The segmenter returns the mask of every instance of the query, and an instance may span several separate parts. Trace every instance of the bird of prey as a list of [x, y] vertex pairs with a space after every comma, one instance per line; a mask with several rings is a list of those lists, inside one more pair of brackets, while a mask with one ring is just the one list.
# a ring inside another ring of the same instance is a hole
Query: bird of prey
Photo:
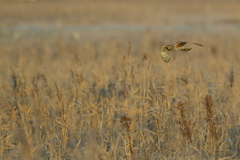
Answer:
[[198, 43], [194, 43], [182, 41], [178, 41], [178, 42], [175, 43], [177, 44], [166, 45], [162, 46], [161, 52], [161, 56], [164, 61], [165, 63], [166, 61], [166, 63], [170, 61], [170, 51], [188, 51], [192, 49], [193, 48], [184, 48], [183, 46], [188, 43], [194, 44], [200, 46], [204, 46]]

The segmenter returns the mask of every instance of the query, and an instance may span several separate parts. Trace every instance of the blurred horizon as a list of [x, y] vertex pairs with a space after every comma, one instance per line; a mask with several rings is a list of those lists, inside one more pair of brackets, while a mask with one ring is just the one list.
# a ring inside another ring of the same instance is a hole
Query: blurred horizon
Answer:
[[0, 16], [1, 35], [7, 37], [10, 33], [8, 32], [14, 32], [16, 39], [16, 34], [24, 36], [33, 36], [35, 33], [37, 37], [42, 35], [38, 32], [47, 33], [54, 31], [69, 34], [76, 34], [77, 31], [81, 38], [81, 32], [94, 32], [95, 35], [98, 32], [110, 33], [115, 35], [117, 31], [131, 33], [149, 31], [162, 32], [164, 33], [174, 31], [174, 34], [192, 34], [194, 31], [199, 37], [198, 32], [202, 34], [212, 33], [217, 34], [223, 30], [231, 33], [239, 30], [240, 24], [240, 17], [238, 13], [238, 1], [218, 1], [217, 5], [215, 1], [181, 1], [181, 4], [177, 1], [141, 1], [137, 3], [134, 1], [92, 1], [56, 2], [52, 1], [44, 2], [34, 2], [30, 3], [20, 2], [13, 3], [9, 2], [2, 2], [0, 7], [1, 11]]

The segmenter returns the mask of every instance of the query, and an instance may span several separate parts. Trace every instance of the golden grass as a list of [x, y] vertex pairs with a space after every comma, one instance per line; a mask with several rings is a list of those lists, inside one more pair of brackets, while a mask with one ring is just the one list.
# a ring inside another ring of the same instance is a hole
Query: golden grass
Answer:
[[[238, 18], [236, 5], [240, 2], [220, 1], [218, 5], [222, 12], [211, 6], [215, 1], [201, 3], [185, 1], [180, 4], [180, 10], [175, 4], [171, 13], [167, 12], [175, 2], [160, 3], [156, 1], [146, 2], [142, 1], [135, 6], [136, 1], [108, 2], [85, 2], [58, 3], [58, 5], [49, 2], [39, 3], [2, 3], [0, 37], [0, 53], [1, 57], [0, 68], [1, 83], [0, 92], [1, 107], [0, 118], [0, 145], [0, 159], [88, 159], [142, 159], [146, 160], [161, 159], [240, 159], [239, 140], [240, 125], [239, 84], [240, 38], [238, 29], [219, 22], [221, 18], [226, 19], [231, 15], [233, 20]], [[24, 33], [15, 29], [22, 21], [30, 27], [33, 23], [49, 25], [51, 21], [55, 22], [60, 19], [62, 27], [70, 25], [89, 25], [90, 30], [76, 30], [74, 33], [55, 29], [52, 38], [42, 30], [40, 35], [31, 35], [31, 31]], [[160, 49], [163, 44], [174, 43], [179, 40], [186, 40], [202, 43], [204, 47], [195, 47], [189, 52], [172, 52], [170, 63], [164, 63], [160, 56]], [[117, 30], [93, 31], [90, 27], [97, 26], [101, 23], [107, 26], [119, 22], [124, 25], [135, 24], [147, 27], [136, 31], [128, 28]], [[189, 30], [178, 28], [173, 29], [161, 30], [161, 25], [177, 26], [186, 24], [197, 26]], [[183, 21], [175, 20], [175, 16], [182, 12], [185, 17], [180, 17]], [[208, 26], [209, 21], [216, 29], [208, 28], [202, 29], [198, 26]], [[23, 12], [33, 7], [37, 8], [30, 14]], [[43, 7], [53, 9], [44, 12]], [[205, 15], [200, 14], [203, 8]], [[159, 29], [150, 28], [156, 25]], [[195, 18], [201, 20], [198, 24]], [[82, 18], [81, 13], [87, 16]], [[193, 7], [188, 10], [189, 5]]]

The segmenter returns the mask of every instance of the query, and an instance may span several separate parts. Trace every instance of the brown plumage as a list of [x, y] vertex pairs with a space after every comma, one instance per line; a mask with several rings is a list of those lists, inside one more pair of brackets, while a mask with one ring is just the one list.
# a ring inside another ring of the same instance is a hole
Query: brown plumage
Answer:
[[165, 63], [166, 61], [166, 63], [170, 61], [170, 51], [188, 51], [192, 49], [190, 48], [184, 48], [183, 46], [188, 43], [194, 44], [200, 46], [204, 46], [198, 43], [194, 43], [182, 41], [178, 41], [177, 43], [173, 45], [174, 44], [168, 45], [164, 45], [161, 50], [161, 56], [164, 61]]

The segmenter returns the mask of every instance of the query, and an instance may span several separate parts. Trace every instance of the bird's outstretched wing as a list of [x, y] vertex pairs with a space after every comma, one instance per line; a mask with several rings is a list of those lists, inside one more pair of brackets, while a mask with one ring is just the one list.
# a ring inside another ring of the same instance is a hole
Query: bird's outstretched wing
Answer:
[[181, 47], [188, 43], [189, 42], [183, 41], [179, 41], [175, 43], [177, 44], [173, 45], [177, 48]]
[[193, 48], [187, 48], [181, 47], [180, 46], [179, 51], [183, 51], [186, 52], [192, 49]]
[[166, 61], [166, 63], [170, 61], [170, 49], [169, 51], [166, 45], [164, 45], [161, 50], [161, 56], [164, 61], [165, 63]]
[[177, 41], [175, 45], [174, 45], [176, 48], [181, 47], [188, 43], [193, 44], [200, 46], [204, 46], [202, 44], [190, 42], [182, 41], [178, 41], [178, 43]]

